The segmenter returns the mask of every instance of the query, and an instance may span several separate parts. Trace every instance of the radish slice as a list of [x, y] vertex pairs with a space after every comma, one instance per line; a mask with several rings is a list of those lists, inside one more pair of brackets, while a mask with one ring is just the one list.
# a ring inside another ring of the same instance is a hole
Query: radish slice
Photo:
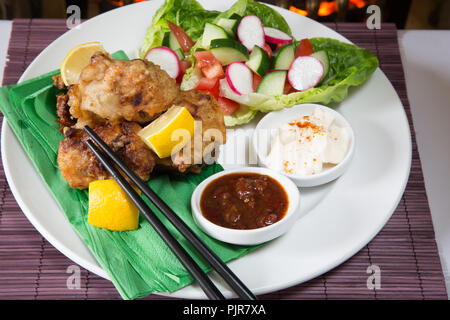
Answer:
[[264, 27], [265, 39], [268, 43], [285, 45], [291, 43], [294, 39], [289, 35], [282, 31], [274, 28], [268, 27]]
[[161, 47], [156, 47], [149, 50], [145, 56], [145, 59], [152, 62], [157, 65], [163, 70], [167, 72], [169, 76], [175, 79], [177, 78], [181, 70], [180, 61], [177, 55], [174, 51], [167, 47]]
[[265, 43], [264, 31], [263, 26], [261, 20], [257, 16], [253, 15], [248, 15], [241, 19], [241, 21], [238, 26], [237, 31], [237, 35], [241, 43], [251, 52], [253, 48], [256, 45], [260, 47], [263, 47]]
[[239, 95], [234, 92], [230, 87], [225, 77], [224, 79], [219, 80], [219, 84], [220, 96], [222, 96], [229, 99], [239, 103], [242, 104], [247, 105], [249, 101], [249, 95]]
[[299, 91], [304, 91], [314, 87], [318, 84], [324, 74], [324, 68], [322, 62], [318, 59], [314, 57], [308, 56], [300, 56], [293, 61], [289, 68], [287, 77], [289, 82], [293, 88]]
[[247, 94], [253, 91], [253, 76], [252, 72], [244, 63], [240, 62], [235, 62], [227, 66], [226, 72], [226, 76], [227, 82], [230, 87], [236, 94], [241, 95]]

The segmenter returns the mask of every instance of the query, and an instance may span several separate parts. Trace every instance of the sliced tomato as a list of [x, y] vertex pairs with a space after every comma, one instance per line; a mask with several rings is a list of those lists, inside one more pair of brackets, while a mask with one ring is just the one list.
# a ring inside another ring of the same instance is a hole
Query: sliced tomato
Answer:
[[217, 99], [219, 98], [220, 90], [220, 81], [217, 81], [213, 88], [210, 91], [209, 89], [209, 94], [213, 97]]
[[195, 43], [183, 29], [177, 25], [167, 20], [169, 27], [175, 36], [183, 52], [188, 52], [192, 47]]
[[292, 92], [293, 92], [297, 91], [290, 85], [289, 81], [286, 80], [288, 79], [286, 79], [284, 87], [283, 94], [288, 94]]
[[213, 64], [217, 62], [219, 62], [218, 61], [213, 54], [209, 51], [198, 51], [194, 53], [194, 55], [197, 61], [196, 66], [198, 68], [202, 68]]
[[201, 69], [204, 75], [208, 78], [216, 78], [220, 77], [224, 75], [224, 71], [222, 66], [220, 62], [216, 61], [215, 63], [208, 65], [202, 68]]
[[217, 99], [218, 99], [220, 92], [220, 87], [219, 78], [213, 78], [211, 79], [204, 77], [202, 78], [201, 78], [196, 88], [195, 89], [209, 94], [211, 96]]
[[273, 52], [270, 46], [269, 46], [266, 42], [262, 48], [268, 55], [270, 57], [272, 56]]
[[240, 108], [240, 105], [236, 102], [226, 98], [222, 97], [218, 97], [218, 103], [220, 107], [221, 112], [225, 115], [230, 115], [232, 114]]
[[262, 79], [262, 77], [255, 73], [253, 73], [253, 90], [256, 91], [256, 89], [261, 81]]
[[202, 77], [204, 78], [201, 78], [195, 89], [198, 90], [205, 91], [209, 91], [213, 89], [219, 81], [218, 82], [218, 78], [213, 78], [211, 79], [206, 77]]
[[301, 40], [296, 50], [295, 54], [295, 58], [299, 57], [300, 56], [308, 56], [315, 52], [314, 51], [310, 42], [309, 39], [306, 38]]

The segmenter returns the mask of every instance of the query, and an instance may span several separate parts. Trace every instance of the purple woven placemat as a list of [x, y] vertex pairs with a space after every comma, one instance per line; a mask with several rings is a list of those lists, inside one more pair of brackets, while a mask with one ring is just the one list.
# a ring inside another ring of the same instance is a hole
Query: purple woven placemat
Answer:
[[[413, 147], [413, 157], [410, 177], [404, 194], [395, 212], [385, 227], [372, 241], [353, 257], [335, 269], [311, 281], [277, 292], [261, 296], [262, 299], [447, 299], [445, 284], [435, 240], [430, 213], [406, 90], [403, 71], [397, 43], [397, 31], [394, 25], [383, 24], [381, 30], [369, 30], [362, 24], [340, 24], [327, 24], [358, 45], [372, 51], [380, 59], [380, 66], [394, 86], [405, 108], [411, 128]], [[8, 187], [2, 167], [0, 167], [0, 299], [121, 299], [112, 283], [76, 265], [58, 251], [41, 236], [28, 221], [18, 206]], [[65, 20], [35, 20], [23, 19], [13, 21], [12, 32], [8, 50], [8, 60], [4, 74], [3, 84], [14, 84], [37, 54], [66, 30]], [[375, 264], [381, 268], [381, 289], [368, 289], [367, 282], [369, 275], [366, 268]], [[67, 285], [71, 266], [80, 269], [81, 280], [79, 288], [69, 289]], [[150, 295], [146, 299], [161, 299], [156, 295]]]

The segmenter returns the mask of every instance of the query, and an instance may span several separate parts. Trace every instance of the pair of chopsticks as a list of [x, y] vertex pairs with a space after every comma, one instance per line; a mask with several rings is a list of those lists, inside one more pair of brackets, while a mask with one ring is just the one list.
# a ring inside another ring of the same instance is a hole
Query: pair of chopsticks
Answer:
[[108, 146], [88, 125], [83, 128], [92, 140], [87, 140], [86, 144], [112, 176], [118, 183], [144, 216], [184, 266], [196, 280], [209, 299], [219, 300], [226, 299], [215, 285], [188, 253], [173, 236], [118, 170], [115, 165], [124, 173], [161, 212], [190, 243], [236, 293], [241, 299], [252, 300], [256, 300], [255, 296], [215, 253], [196, 235], [172, 209], [152, 190], [130, 169], [126, 166]]

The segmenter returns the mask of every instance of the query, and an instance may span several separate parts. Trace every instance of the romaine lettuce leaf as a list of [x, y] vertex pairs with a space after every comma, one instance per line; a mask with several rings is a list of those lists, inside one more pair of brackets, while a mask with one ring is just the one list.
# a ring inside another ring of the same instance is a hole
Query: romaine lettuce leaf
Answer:
[[226, 11], [221, 13], [215, 20], [216, 23], [220, 18], [229, 18], [233, 14], [237, 14], [243, 17], [247, 15], [254, 15], [258, 16], [261, 20], [264, 26], [276, 28], [285, 32], [291, 35], [291, 30], [289, 26], [283, 17], [276, 11], [264, 4], [256, 2], [249, 0], [238, 0]]
[[195, 0], [166, 0], [164, 4], [157, 10], [152, 20], [152, 25], [148, 27], [140, 52], [140, 57], [143, 58], [146, 52], [150, 49], [162, 45], [164, 34], [170, 30], [170, 29], [167, 23], [168, 20], [182, 27], [187, 34], [195, 41], [201, 36], [206, 22], [212, 22], [221, 13], [217, 11], [210, 11], [206, 10]]
[[241, 105], [238, 111], [234, 112], [233, 114], [228, 116], [224, 116], [225, 125], [228, 127], [233, 126], [244, 124], [249, 122], [255, 117], [258, 112], [259, 111], [249, 109], [249, 107], [245, 105]]
[[287, 33], [291, 35], [291, 30], [289, 26], [285, 20], [280, 13], [269, 7], [261, 3], [250, 1], [248, 1], [246, 9], [243, 16], [252, 14], [259, 17], [265, 27], [270, 27], [278, 29]]

